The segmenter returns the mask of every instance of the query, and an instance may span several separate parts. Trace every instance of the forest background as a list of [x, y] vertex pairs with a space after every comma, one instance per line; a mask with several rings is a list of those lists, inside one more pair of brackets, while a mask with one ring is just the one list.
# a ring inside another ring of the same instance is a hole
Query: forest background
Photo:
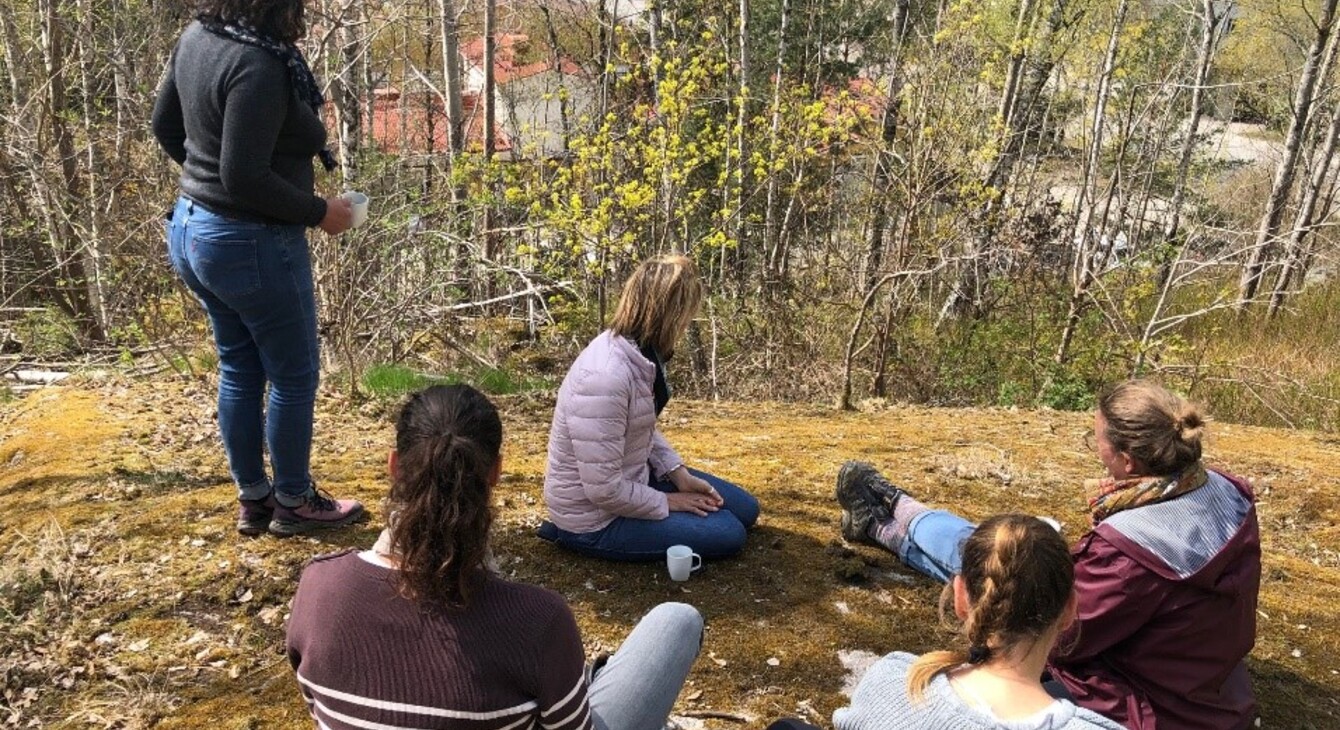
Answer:
[[[686, 252], [702, 266], [712, 296], [673, 365], [681, 392], [704, 397], [830, 401], [848, 409], [869, 398], [930, 404], [1085, 408], [1102, 382], [1150, 373], [1207, 402], [1222, 420], [1335, 430], [1340, 424], [1340, 315], [1333, 214], [1340, 121], [1336, 0], [738, 0], [732, 3], [545, 0], [311, 0], [305, 50], [327, 87], [331, 139], [345, 165], [319, 180], [321, 190], [362, 189], [375, 201], [370, 224], [335, 238], [312, 232], [327, 379], [356, 394], [402, 390], [435, 377], [468, 377], [498, 392], [550, 386], [607, 315], [629, 268], [651, 253]], [[105, 362], [143, 373], [209, 371], [213, 360], [203, 317], [165, 263], [161, 219], [175, 195], [177, 170], [155, 145], [146, 123], [163, 67], [191, 8], [170, 0], [0, 0], [0, 366], [13, 393], [72, 363]], [[516, 125], [517, 107], [529, 104], [552, 112], [546, 130]], [[549, 69], [545, 86], [517, 83], [526, 66]]]

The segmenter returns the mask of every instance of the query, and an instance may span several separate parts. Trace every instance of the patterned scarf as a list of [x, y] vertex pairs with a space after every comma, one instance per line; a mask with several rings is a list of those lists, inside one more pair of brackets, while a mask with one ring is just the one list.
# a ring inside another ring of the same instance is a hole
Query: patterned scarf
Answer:
[[1205, 485], [1208, 481], [1208, 474], [1199, 461], [1174, 475], [1147, 477], [1136, 477], [1119, 480], [1110, 478], [1085, 480], [1084, 493], [1091, 512], [1092, 524], [1096, 526], [1109, 516], [1118, 512], [1172, 499], [1188, 493]]
[[[254, 28], [240, 23], [226, 23], [214, 16], [201, 15], [196, 18], [207, 31], [224, 38], [263, 49], [283, 61], [287, 67], [295, 95], [317, 112], [325, 102], [316, 79], [300, 50], [294, 44], [281, 42]], [[334, 171], [338, 166], [338, 162], [329, 147], [324, 147], [317, 153], [326, 171]]]

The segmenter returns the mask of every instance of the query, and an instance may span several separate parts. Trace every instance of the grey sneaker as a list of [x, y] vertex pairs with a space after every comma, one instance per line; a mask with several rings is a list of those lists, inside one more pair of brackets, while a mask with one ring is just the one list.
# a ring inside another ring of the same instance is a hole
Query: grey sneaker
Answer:
[[314, 488], [306, 494], [303, 502], [291, 508], [276, 500], [273, 517], [268, 526], [269, 532], [280, 537], [287, 537], [308, 532], [313, 530], [345, 526], [359, 520], [365, 516], [364, 507], [357, 500], [338, 500], [322, 490]]
[[837, 477], [836, 497], [842, 507], [841, 528], [843, 537], [850, 542], [876, 543], [869, 535], [870, 525], [892, 519], [892, 507], [902, 492], [882, 477], [874, 467], [867, 463], [848, 460], [841, 468]]
[[239, 512], [237, 522], [237, 530], [240, 534], [250, 537], [259, 536], [267, 531], [276, 503], [272, 493], [263, 499], [257, 500], [249, 500], [239, 499]]

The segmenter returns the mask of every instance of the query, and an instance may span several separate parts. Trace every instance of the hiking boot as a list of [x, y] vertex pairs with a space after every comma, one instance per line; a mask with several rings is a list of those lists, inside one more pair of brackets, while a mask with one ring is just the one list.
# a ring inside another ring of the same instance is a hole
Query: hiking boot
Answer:
[[292, 507], [287, 506], [276, 500], [273, 517], [268, 526], [270, 532], [276, 536], [283, 537], [306, 533], [313, 530], [345, 526], [361, 519], [365, 514], [363, 507], [357, 500], [338, 500], [322, 490], [313, 487], [304, 497], [302, 503]]
[[[864, 462], [848, 461], [841, 468], [837, 478], [836, 497], [842, 507], [841, 526], [842, 535], [848, 542], [862, 542], [876, 544], [869, 532], [870, 526], [892, 519], [891, 506], [902, 492], [884, 480], [873, 466]], [[885, 494], [891, 490], [895, 493], [890, 503], [886, 503]]]
[[239, 512], [237, 522], [237, 532], [250, 538], [266, 533], [277, 503], [272, 492], [263, 499], [257, 500], [251, 500], [239, 499]]
[[862, 481], [866, 489], [873, 493], [878, 501], [882, 504], [891, 516], [895, 511], [899, 499], [908, 492], [902, 488], [894, 485], [872, 466], [864, 464], [869, 470], [869, 476], [863, 476]]

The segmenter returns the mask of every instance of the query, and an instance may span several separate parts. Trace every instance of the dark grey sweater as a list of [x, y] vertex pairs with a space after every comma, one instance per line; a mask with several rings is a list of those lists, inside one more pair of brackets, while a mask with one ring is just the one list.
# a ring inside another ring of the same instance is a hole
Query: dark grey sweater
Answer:
[[325, 143], [326, 131], [318, 115], [294, 94], [285, 63], [263, 49], [219, 37], [194, 22], [185, 29], [171, 58], [153, 110], [152, 129], [161, 146], [182, 168], [180, 186], [183, 194], [217, 213], [242, 220], [315, 226], [326, 216], [326, 201], [314, 194], [313, 158]]

